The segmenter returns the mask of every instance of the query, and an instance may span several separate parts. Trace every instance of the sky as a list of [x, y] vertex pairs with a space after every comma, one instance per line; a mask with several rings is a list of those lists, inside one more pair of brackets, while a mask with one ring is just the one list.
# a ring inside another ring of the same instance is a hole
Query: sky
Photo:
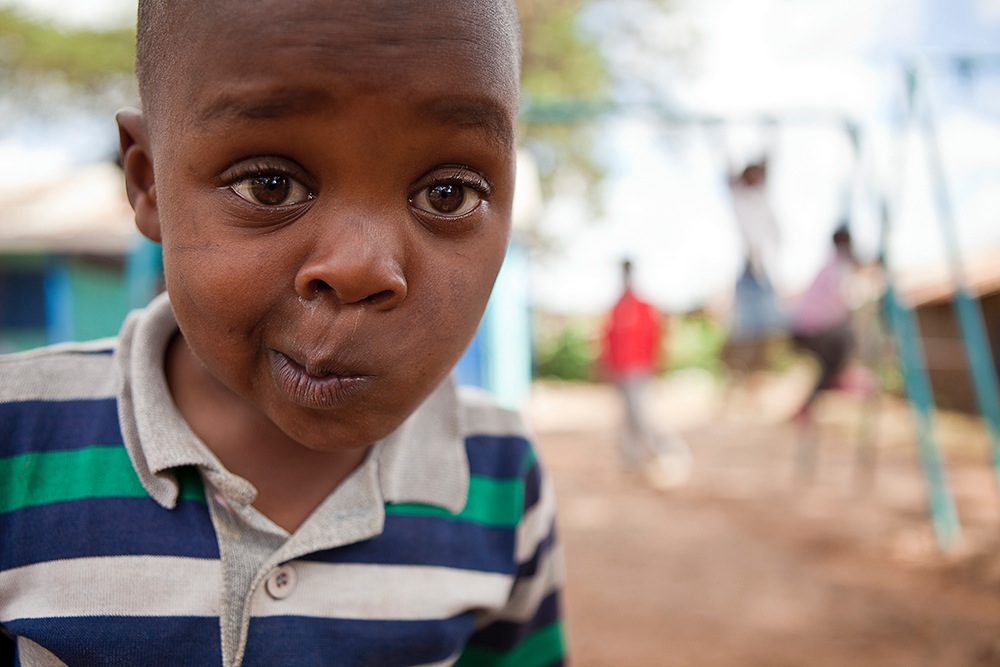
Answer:
[[49, 19], [69, 25], [85, 27], [104, 28], [131, 24], [135, 20], [136, 0], [74, 0], [70, 2], [63, 0], [3, 0], [0, 5], [19, 7], [40, 18]]
[[[740, 165], [769, 151], [769, 191], [782, 239], [774, 276], [779, 293], [791, 302], [808, 284], [830, 250], [829, 234], [847, 217], [862, 258], [875, 258], [881, 245], [881, 201], [887, 200], [895, 213], [886, 248], [891, 267], [908, 275], [948, 261], [946, 233], [954, 234], [962, 256], [1000, 248], [1000, 30], [1000, 1], [978, 0], [684, 0], [671, 20], [697, 30], [699, 47], [686, 76], [665, 68], [666, 83], [679, 111], [697, 117], [711, 116], [729, 119], [723, 127], [674, 126], [634, 114], [609, 122], [607, 154], [614, 168], [606, 188], [604, 213], [595, 216], [571, 196], [550, 203], [543, 227], [564, 240], [561, 254], [537, 259], [533, 278], [534, 298], [554, 311], [593, 312], [609, 307], [619, 290], [618, 261], [624, 255], [636, 261], [638, 288], [664, 309], [677, 311], [724, 302], [742, 266], [742, 249], [726, 185], [727, 164]], [[908, 120], [904, 63], [918, 65], [927, 115]], [[990, 57], [990, 66], [970, 77], [959, 76], [945, 57], [956, 53]], [[856, 157], [843, 121], [848, 116], [863, 129], [861, 157]], [[944, 181], [934, 179], [934, 148], [943, 156]], [[780, 120], [768, 130], [752, 120], [764, 114]], [[936, 133], [923, 132], [920, 117], [932, 119]], [[951, 206], [940, 216], [938, 205], [942, 191]]]
[[[655, 35], [696, 35], [696, 48], [682, 69], [639, 59], [630, 65], [647, 80], [659, 81], [675, 108], [695, 118], [710, 116], [728, 119], [724, 125], [674, 124], [627, 110], [603, 121], [598, 156], [610, 173], [601, 190], [601, 212], [590, 209], [573, 184], [535, 210], [535, 223], [553, 250], [531, 258], [530, 297], [539, 308], [566, 313], [598, 313], [611, 305], [619, 288], [618, 263], [625, 255], [635, 260], [637, 287], [664, 310], [681, 311], [724, 300], [742, 264], [742, 248], [726, 186], [726, 169], [769, 152], [769, 193], [782, 238], [775, 274], [778, 291], [790, 297], [804, 288], [829, 251], [829, 234], [848, 215], [860, 253], [874, 257], [881, 241], [878, 202], [887, 197], [895, 213], [887, 247], [892, 267], [911, 272], [947, 260], [942, 222], [950, 219], [963, 254], [1000, 246], [1000, 91], [1000, 0], [677, 0], [675, 12], [643, 27]], [[135, 0], [1, 0], [71, 24], [105, 26], [133, 21]], [[96, 134], [81, 126], [70, 143], [41, 135], [28, 147], [0, 136], [0, 161], [9, 165], [57, 164], [69, 145], [76, 154], [97, 154]], [[903, 62], [920, 64], [923, 98], [928, 100], [936, 132], [930, 135], [906, 115]], [[973, 76], [962, 76], [942, 57], [959, 53], [993, 57], [992, 64]], [[950, 217], [938, 215], [939, 194], [929, 138], [933, 138], [942, 155]], [[857, 160], [842, 120], [852, 117], [864, 131], [863, 151]], [[763, 113], [781, 121], [767, 130], [753, 120]]]

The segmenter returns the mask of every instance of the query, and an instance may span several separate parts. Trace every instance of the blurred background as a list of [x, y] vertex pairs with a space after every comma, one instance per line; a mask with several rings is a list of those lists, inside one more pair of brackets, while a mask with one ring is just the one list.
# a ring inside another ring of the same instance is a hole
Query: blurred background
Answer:
[[[482, 386], [529, 417], [563, 500], [571, 641], [580, 665], [1000, 665], [1000, 562], [995, 562], [1000, 416], [996, 390], [1000, 341], [1000, 1], [987, 0], [519, 0], [524, 42], [523, 100], [514, 241], [482, 327], [458, 369], [461, 381]], [[128, 309], [144, 305], [162, 287], [157, 249], [135, 233], [118, 166], [114, 111], [139, 104], [133, 74], [135, 0], [0, 0], [0, 351], [114, 335]], [[684, 466], [640, 479], [621, 473], [617, 449], [623, 409], [598, 360], [608, 312], [621, 294], [620, 263], [633, 261], [635, 290], [651, 303], [661, 318], [660, 352], [646, 403], [654, 428], [680, 437], [691, 457]], [[856, 345], [851, 363], [869, 384], [825, 387], [817, 419], [807, 430], [790, 418], [816, 378], [816, 362], [793, 344], [789, 318], [831, 254], [831, 234], [849, 228], [857, 263], [849, 299]], [[766, 256], [764, 290], [777, 318], [750, 332], [744, 319], [766, 309], [737, 290], [751, 256]], [[767, 165], [748, 219], [739, 177], [751, 165]], [[753, 361], [732, 352], [735, 342], [753, 344]]]

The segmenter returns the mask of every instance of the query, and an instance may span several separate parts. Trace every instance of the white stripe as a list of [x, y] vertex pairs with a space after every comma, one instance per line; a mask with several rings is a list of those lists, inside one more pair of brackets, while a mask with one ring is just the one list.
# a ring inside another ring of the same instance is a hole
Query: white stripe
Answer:
[[345, 618], [368, 620], [427, 620], [448, 618], [470, 609], [482, 608], [496, 610], [506, 603], [511, 590], [512, 578], [506, 575], [441, 567], [352, 564], [332, 564], [293, 560], [297, 581], [294, 591], [286, 598], [277, 601], [269, 596], [261, 585], [256, 593], [252, 614], [258, 616], [299, 615], [313, 617]]
[[58, 560], [31, 565], [0, 572], [0, 623], [14, 619], [112, 615], [135, 616], [219, 616], [221, 573], [219, 561], [213, 559], [143, 556], [120, 556]]
[[518, 563], [526, 562], [533, 557], [539, 545], [552, 532], [556, 511], [556, 503], [554, 485], [549, 477], [545, 476], [542, 480], [539, 499], [533, 507], [526, 512], [517, 528], [515, 557]]
[[110, 348], [113, 341], [103, 340], [84, 343], [69, 343], [0, 357], [0, 402], [36, 400], [67, 400], [114, 397], [117, 393], [117, 382], [111, 355], [90, 353]]
[[538, 567], [535, 575], [531, 578], [518, 581], [510, 597], [509, 605], [495, 618], [509, 621], [523, 623], [534, 617], [543, 599], [551, 593], [559, 589], [564, 579], [564, 560], [561, 548], [557, 544], [554, 549], [539, 559]]
[[23, 636], [17, 637], [17, 648], [19, 661], [22, 667], [68, 667], [64, 662], [43, 647]]

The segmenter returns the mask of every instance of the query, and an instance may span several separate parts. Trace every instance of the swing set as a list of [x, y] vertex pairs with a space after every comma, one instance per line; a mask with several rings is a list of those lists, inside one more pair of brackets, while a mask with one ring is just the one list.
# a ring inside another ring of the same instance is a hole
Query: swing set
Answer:
[[[854, 185], [852, 197], [857, 196], [859, 188], [868, 188], [868, 195], [880, 204], [879, 260], [885, 278], [880, 321], [892, 341], [915, 426], [919, 459], [926, 486], [930, 517], [939, 549], [948, 553], [961, 541], [961, 525], [938, 442], [935, 425], [937, 408], [933, 394], [924, 347], [914, 308], [901, 294], [896, 261], [889, 249], [888, 238], [901, 221], [900, 204], [906, 187], [904, 169], [908, 159], [905, 137], [896, 137], [896, 181], [891, 196], [876, 190], [863, 159], [866, 138], [856, 123], [842, 116], [799, 116], [732, 119], [677, 115], [673, 110], [652, 110], [661, 121], [673, 125], [696, 125], [716, 128], [730, 123], [773, 125], [784, 123], [840, 123], [848, 136], [854, 159]], [[1000, 489], [1000, 387], [982, 309], [971, 290], [965, 271], [957, 230], [958, 217], [951, 196], [931, 97], [928, 91], [928, 60], [904, 66], [905, 94], [905, 130], [916, 131], [924, 148], [923, 155], [929, 171], [942, 247], [947, 255], [952, 303], [976, 399], [977, 409], [989, 438], [995, 478]], [[867, 490], [873, 482], [875, 457], [873, 427], [878, 401], [866, 400], [856, 458], [856, 480], [859, 490]], [[582, 108], [526, 109], [526, 117], [535, 122], [573, 122], [624, 111], [604, 106]], [[967, 75], [980, 64], [975, 57], [946, 58], [946, 64]], [[800, 442], [800, 467], [814, 464], [814, 442]]]

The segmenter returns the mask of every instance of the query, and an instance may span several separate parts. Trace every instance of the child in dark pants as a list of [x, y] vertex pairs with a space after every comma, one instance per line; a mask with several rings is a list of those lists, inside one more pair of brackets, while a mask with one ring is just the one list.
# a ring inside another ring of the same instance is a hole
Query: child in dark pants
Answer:
[[855, 347], [848, 290], [848, 282], [855, 265], [852, 251], [850, 234], [846, 227], [839, 227], [832, 236], [833, 252], [801, 299], [791, 318], [793, 343], [798, 348], [812, 355], [818, 364], [819, 373], [809, 393], [794, 416], [799, 420], [809, 420], [814, 402], [823, 390], [832, 388], [835, 379], [846, 369]]
[[162, 245], [167, 292], [127, 320], [118, 339], [45, 348], [0, 360], [0, 628], [21, 665], [557, 665], [564, 656], [558, 596], [562, 577], [551, 490], [517, 416], [454, 384], [449, 373], [476, 331], [505, 252], [510, 226], [518, 103], [519, 50], [516, 11], [508, 0], [414, 2], [141, 0], [136, 63], [143, 109], [118, 114], [127, 192], [141, 233]]

